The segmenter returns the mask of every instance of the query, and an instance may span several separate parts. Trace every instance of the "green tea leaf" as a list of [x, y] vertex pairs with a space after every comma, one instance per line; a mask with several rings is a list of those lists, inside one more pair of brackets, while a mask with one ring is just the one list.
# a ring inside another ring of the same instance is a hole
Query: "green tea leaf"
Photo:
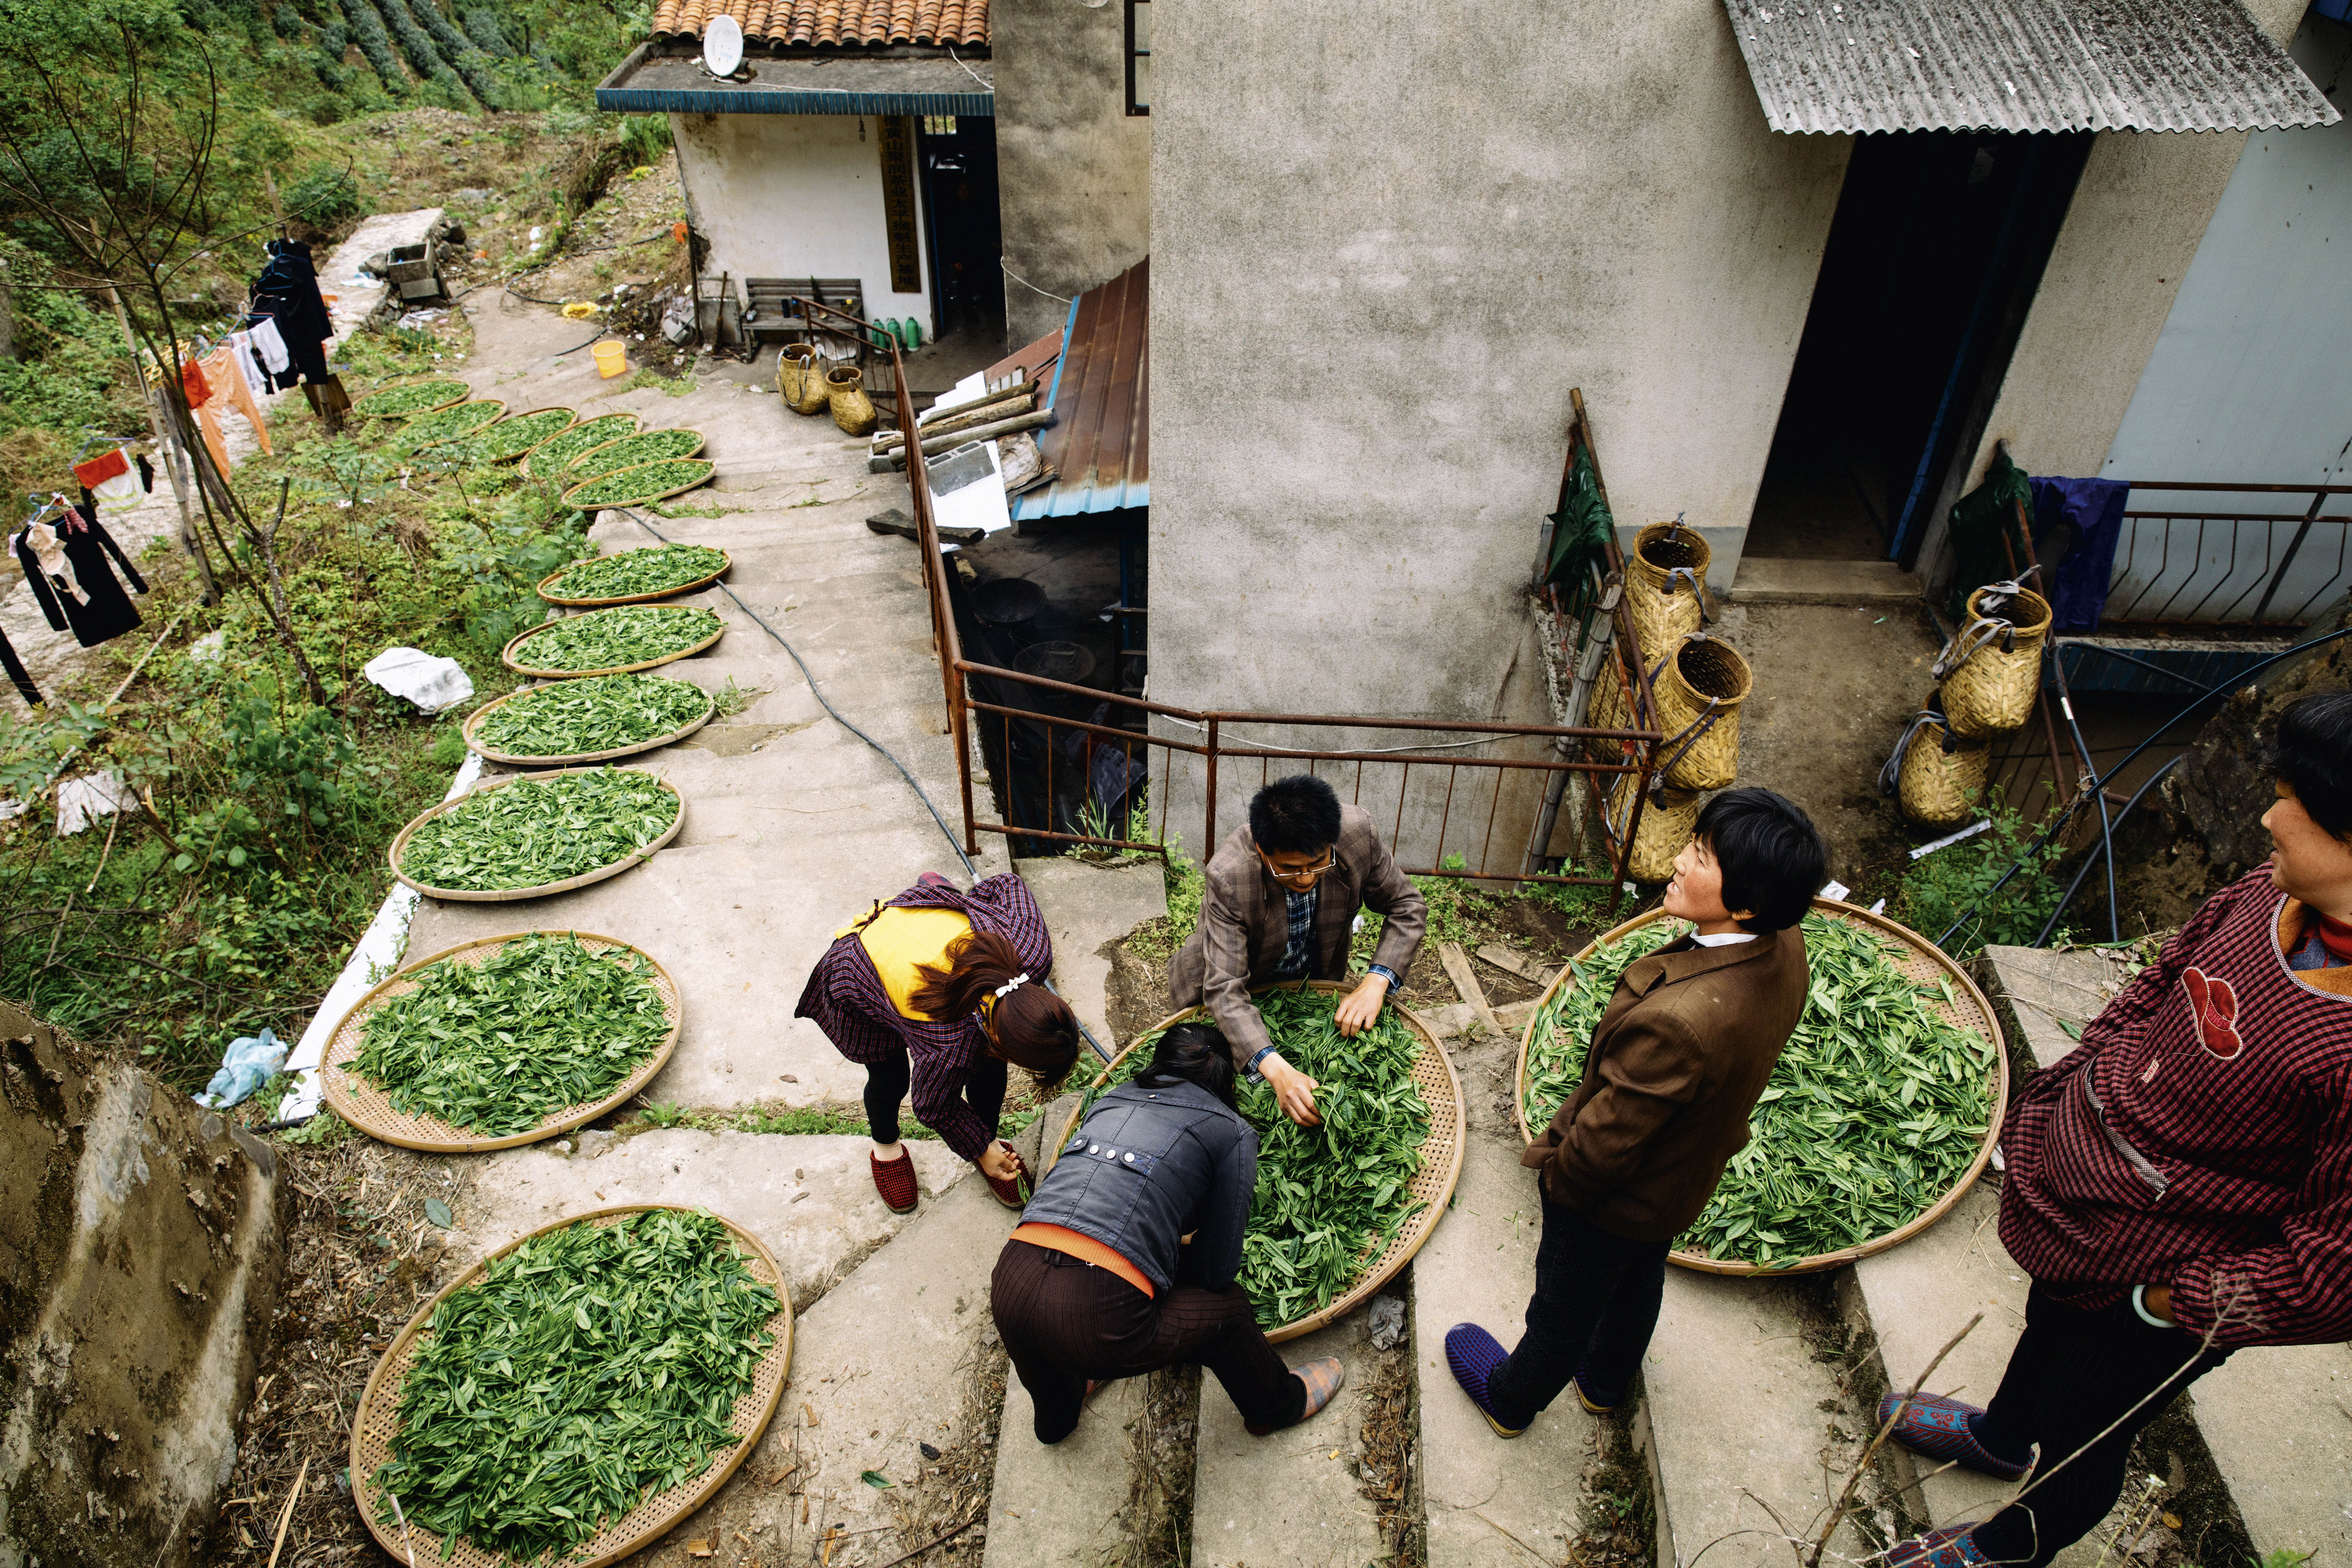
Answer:
[[671, 543], [636, 549], [576, 565], [542, 585], [541, 594], [560, 599], [597, 599], [656, 594], [705, 579], [728, 564], [724, 551], [698, 545]]
[[703, 642], [723, 628], [723, 621], [711, 610], [682, 605], [629, 605], [590, 611], [551, 622], [516, 645], [510, 657], [520, 666], [551, 671], [599, 670], [667, 658]]
[[660, 838], [677, 819], [680, 798], [647, 773], [603, 767], [591, 772], [541, 778], [527, 777], [474, 793], [426, 819], [400, 848], [401, 873], [427, 887], [472, 891], [503, 891], [544, 886], [611, 865]]
[[474, 731], [478, 743], [501, 754], [531, 758], [573, 757], [617, 748], [670, 734], [712, 709], [711, 695], [694, 684], [641, 671], [616, 675], [560, 680], [517, 694], [486, 713]]

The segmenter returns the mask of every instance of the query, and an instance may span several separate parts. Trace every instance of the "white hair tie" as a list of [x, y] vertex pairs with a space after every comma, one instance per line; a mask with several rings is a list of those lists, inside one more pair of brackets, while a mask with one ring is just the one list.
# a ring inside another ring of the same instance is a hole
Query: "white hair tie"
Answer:
[[992, 999], [1001, 1000], [1016, 990], [1024, 984], [1028, 983], [1031, 977], [1025, 972], [992, 992]]

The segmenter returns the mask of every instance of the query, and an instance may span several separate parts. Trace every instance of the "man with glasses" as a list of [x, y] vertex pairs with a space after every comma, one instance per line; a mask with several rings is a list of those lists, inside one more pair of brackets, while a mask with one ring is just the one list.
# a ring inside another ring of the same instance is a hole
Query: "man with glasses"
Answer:
[[1304, 1126], [1320, 1123], [1314, 1099], [1317, 1081], [1287, 1063], [1275, 1048], [1250, 994], [1252, 987], [1289, 981], [1340, 979], [1347, 972], [1352, 931], [1361, 910], [1383, 916], [1381, 937], [1366, 977], [1337, 1009], [1338, 1027], [1349, 1037], [1370, 1026], [1412, 962], [1426, 926], [1426, 900], [1397, 867], [1363, 809], [1340, 804], [1329, 784], [1308, 773], [1274, 780], [1253, 797], [1246, 824], [1229, 836], [1205, 867], [1200, 922], [1171, 964], [1171, 994], [1177, 1008], [1204, 1006], [1233, 1047], [1236, 1069], [1270, 1083], [1285, 1113]]

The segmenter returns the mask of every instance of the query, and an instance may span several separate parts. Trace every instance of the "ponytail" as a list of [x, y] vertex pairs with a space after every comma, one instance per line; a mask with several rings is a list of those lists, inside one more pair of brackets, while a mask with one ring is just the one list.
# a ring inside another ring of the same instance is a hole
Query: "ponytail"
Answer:
[[976, 931], [950, 944], [945, 955], [949, 966], [923, 965], [908, 1000], [914, 1008], [935, 1018], [952, 1019], [981, 1014], [993, 1037], [996, 1055], [1033, 1074], [1041, 1091], [1058, 1085], [1076, 1059], [1079, 1037], [1076, 1021], [1066, 1003], [1028, 974], [1013, 944], [1002, 935]]
[[1230, 1045], [1221, 1031], [1202, 1024], [1182, 1024], [1168, 1029], [1156, 1042], [1150, 1065], [1133, 1080], [1147, 1087], [1190, 1083], [1212, 1094], [1230, 1108], [1235, 1108], [1234, 1066]]

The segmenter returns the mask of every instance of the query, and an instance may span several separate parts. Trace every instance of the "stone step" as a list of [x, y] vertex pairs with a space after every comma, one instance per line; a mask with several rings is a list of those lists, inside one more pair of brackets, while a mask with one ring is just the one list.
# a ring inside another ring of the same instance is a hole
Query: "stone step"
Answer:
[[[1158, 861], [1118, 867], [1097, 867], [1074, 856], [1017, 860], [1014, 867], [1032, 891], [1047, 923], [1055, 958], [1051, 982], [1105, 1049], [1117, 1051], [1108, 1011], [1108, 983], [1112, 967], [1106, 950], [1142, 925], [1167, 913], [1165, 875]], [[1093, 1060], [1091, 1052], [1081, 1053], [1081, 1069]]]
[[994, 1468], [984, 1562], [991, 1568], [1089, 1568], [1115, 1551], [1124, 1528], [1135, 1460], [1130, 1426], [1144, 1406], [1147, 1379], [1126, 1379], [1107, 1385], [1088, 1403], [1076, 1430], [1052, 1447], [1037, 1442], [1034, 1429], [1034, 1405], [1016, 1376], [1008, 1373]]
[[1920, 579], [1891, 562], [1760, 558], [1745, 554], [1739, 559], [1729, 598], [1740, 604], [1830, 604], [1863, 605], [1898, 605], [1917, 603], [1923, 595]]

